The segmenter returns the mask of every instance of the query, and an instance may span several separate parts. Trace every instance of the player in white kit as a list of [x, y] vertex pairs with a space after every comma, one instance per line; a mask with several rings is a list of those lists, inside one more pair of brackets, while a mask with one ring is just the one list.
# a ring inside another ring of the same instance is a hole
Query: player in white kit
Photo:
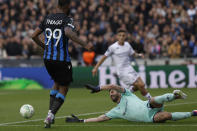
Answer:
[[96, 65], [93, 69], [92, 72], [93, 76], [97, 73], [99, 66], [105, 61], [107, 57], [112, 56], [113, 56], [115, 65], [116, 66], [117, 74], [120, 80], [125, 86], [122, 87], [129, 89], [132, 92], [139, 90], [140, 90], [141, 94], [147, 98], [148, 99], [152, 98], [151, 97], [150, 93], [145, 89], [145, 85], [144, 83], [138, 74], [131, 65], [130, 57], [143, 57], [143, 54], [136, 53], [128, 42], [125, 41], [127, 37], [127, 33], [126, 30], [122, 29], [119, 29], [117, 33], [117, 37], [118, 41], [112, 44], [105, 53], [104, 55]]

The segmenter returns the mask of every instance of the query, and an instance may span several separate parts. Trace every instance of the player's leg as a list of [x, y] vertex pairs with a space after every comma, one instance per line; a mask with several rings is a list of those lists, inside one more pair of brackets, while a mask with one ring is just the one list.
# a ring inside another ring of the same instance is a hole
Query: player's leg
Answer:
[[[54, 80], [55, 76], [56, 78], [56, 72], [58, 72], [54, 69], [58, 68], [54, 65], [56, 65], [56, 63], [51, 61], [45, 60], [44, 61], [45, 66], [47, 70], [47, 71], [53, 80]], [[54, 82], [54, 84], [50, 92], [49, 109], [48, 113], [52, 112], [51, 111], [51, 107], [53, 103], [57, 93], [58, 93], [59, 89], [59, 87], [57, 86], [59, 86], [57, 82]]]
[[68, 91], [68, 86], [64, 86], [58, 85], [59, 90], [54, 99], [51, 106], [49, 107], [51, 108], [50, 111], [49, 111], [47, 116], [44, 122], [45, 124], [45, 128], [49, 128], [52, 126], [50, 125], [54, 123], [55, 116], [58, 111], [63, 104], [65, 99], [65, 97]]
[[56, 94], [55, 98], [51, 107], [51, 112], [54, 116], [60, 108], [64, 102], [65, 98], [69, 88], [69, 84], [72, 82], [72, 67], [71, 63], [61, 62], [60, 62], [55, 65], [57, 65], [56, 69], [57, 68], [55, 73], [54, 75], [54, 79], [57, 84], [58, 82], [58, 89], [59, 89], [57, 94]]
[[[155, 98], [151, 98], [150, 103], [151, 107], [156, 108], [161, 108], [163, 106], [164, 102], [168, 102], [172, 101], [176, 99], [185, 99], [187, 95], [181, 91], [179, 90], [174, 90], [173, 93], [167, 93], [163, 95], [154, 97]], [[171, 113], [167, 112], [159, 112], [155, 114], [154, 118], [154, 122], [165, 122], [167, 120], [174, 120], [174, 121], [188, 118], [192, 116], [197, 116], [197, 111], [194, 110], [193, 112], [175, 112]]]
[[131, 90], [135, 91], [139, 90], [143, 96], [149, 99], [151, 98], [151, 96], [149, 92], [145, 89], [145, 85], [141, 78], [142, 77], [138, 77], [137, 79], [133, 84], [133, 88]]
[[135, 88], [133, 85], [129, 87], [129, 89], [131, 92], [135, 92], [139, 90], [136, 86]]
[[54, 116], [60, 108], [64, 102], [65, 98], [69, 88], [67, 87], [69, 86], [63, 86], [59, 85], [59, 91], [55, 98], [55, 99], [51, 108], [51, 112]]
[[167, 93], [163, 95], [154, 97], [155, 98], [151, 98], [150, 103], [153, 108], [159, 108], [163, 106], [164, 102], [168, 102], [172, 101], [176, 99], [185, 99], [187, 95], [181, 91], [179, 90], [174, 90], [173, 93]]
[[[49, 123], [49, 119], [47, 118], [50, 118], [50, 123], [53, 124], [54, 122], [54, 117], [55, 116], [51, 115], [51, 109], [56, 96], [59, 90], [59, 89], [58, 85], [59, 86], [57, 82], [55, 82], [50, 92], [49, 108], [49, 109], [46, 119], [44, 121], [46, 129], [47, 128], [48, 128], [51, 126], [46, 123]], [[51, 61], [45, 60], [44, 61], [45, 66], [47, 70], [47, 71], [51, 77], [53, 80], [54, 78], [56, 73], [55, 69], [57, 68], [53, 65], [56, 65], [57, 64]]]
[[[128, 86], [129, 87], [125, 87], [128, 89], [132, 92], [134, 92], [138, 90], [140, 91], [142, 95], [148, 99], [152, 98], [151, 97], [150, 93], [145, 89], [145, 85], [143, 81], [139, 76], [136, 71], [133, 70], [135, 69], [131, 70], [133, 69], [129, 69], [123, 73], [119, 75], [120, 81], [121, 82]], [[127, 71], [130, 70], [129, 72]]]
[[49, 108], [49, 112], [51, 112], [51, 109], [56, 96], [57, 95], [59, 91], [59, 87], [58, 83], [55, 82], [50, 92], [50, 99]]
[[119, 84], [117, 85], [119, 85], [123, 88], [129, 89], [130, 91], [130, 87], [127, 85], [121, 80], [119, 80]]
[[167, 120], [171, 120], [172, 116], [171, 113], [167, 112], [159, 112], [155, 114], [153, 120], [153, 121], [157, 123], [161, 122], [165, 122]]
[[197, 116], [197, 110], [195, 110], [191, 112], [175, 112], [171, 113], [167, 112], [160, 112], [156, 113], [153, 119], [154, 119], [154, 122], [165, 122], [167, 120], [174, 120], [172, 121], [180, 120], [192, 117], [193, 116]]
[[51, 77], [52, 77], [56, 84], [56, 86], [54, 86], [54, 89], [58, 89], [58, 93], [57, 91], [54, 99], [54, 97], [51, 99], [53, 99], [50, 106], [51, 110], [48, 114], [44, 122], [45, 124], [45, 128], [50, 128], [50, 126], [53, 122], [55, 115], [60, 108], [64, 102], [65, 97], [68, 91], [68, 87], [69, 85], [72, 81], [72, 67], [71, 63], [61, 62], [53, 62], [52, 65], [53, 65], [51, 70], [49, 70], [50, 72]]
[[[55, 101], [56, 95], [57, 95], [59, 91], [59, 87], [58, 83], [55, 82], [50, 92], [50, 98], [49, 103], [49, 107], [48, 116], [51, 112], [53, 103]], [[52, 120], [52, 124], [56, 123], [55, 122], [55, 118], [53, 119]]]

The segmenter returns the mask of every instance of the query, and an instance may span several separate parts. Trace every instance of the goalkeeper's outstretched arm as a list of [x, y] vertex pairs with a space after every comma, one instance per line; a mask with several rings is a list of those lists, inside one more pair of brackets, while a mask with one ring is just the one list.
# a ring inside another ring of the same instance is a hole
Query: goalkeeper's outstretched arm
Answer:
[[80, 119], [76, 116], [73, 114], [72, 113], [71, 117], [68, 117], [66, 118], [66, 122], [70, 123], [74, 123], [78, 122], [82, 123], [95, 122], [100, 122], [110, 120], [110, 118], [104, 115], [102, 115], [98, 117], [85, 119]]
[[110, 118], [105, 115], [101, 115], [101, 116], [94, 118], [92, 118], [84, 119], [84, 123], [91, 122], [100, 122], [110, 120], [112, 119]]

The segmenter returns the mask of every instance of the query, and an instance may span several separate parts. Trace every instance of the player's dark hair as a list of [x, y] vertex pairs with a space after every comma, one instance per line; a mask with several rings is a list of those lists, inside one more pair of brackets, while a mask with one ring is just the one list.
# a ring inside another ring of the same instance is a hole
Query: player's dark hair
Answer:
[[58, 6], [63, 7], [69, 5], [70, 5], [71, 0], [58, 0]]
[[126, 29], [122, 28], [119, 28], [117, 31], [117, 33], [121, 33], [122, 32], [127, 33]]

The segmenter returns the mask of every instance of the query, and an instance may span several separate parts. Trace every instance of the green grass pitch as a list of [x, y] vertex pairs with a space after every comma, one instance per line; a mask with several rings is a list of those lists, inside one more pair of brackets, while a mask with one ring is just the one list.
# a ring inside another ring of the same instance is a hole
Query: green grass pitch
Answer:
[[[145, 123], [129, 122], [125, 120], [118, 119], [105, 122], [95, 123], [71, 123], [65, 123], [65, 117], [73, 113], [80, 116], [78, 118], [83, 118], [94, 117], [100, 115], [104, 112], [109, 110], [116, 105], [111, 102], [107, 91], [94, 94], [90, 94], [89, 91], [84, 88], [71, 88], [64, 104], [60, 111], [57, 113], [56, 118], [55, 125], [52, 125], [52, 129], [45, 129], [44, 127], [43, 120], [46, 116], [48, 109], [49, 97], [49, 90], [31, 90], [27, 91], [15, 90], [0, 90], [0, 131], [56, 131], [119, 131], [155, 131], [196, 131], [197, 125], [197, 117], [190, 118], [185, 120], [175, 121], [169, 121], [165, 123], [155, 124], [157, 123]], [[179, 112], [192, 111], [193, 109], [197, 109], [197, 89], [187, 89], [182, 89], [189, 97], [185, 100], [178, 100], [171, 102], [165, 104], [165, 110], [171, 112]], [[35, 110], [35, 115], [30, 119], [25, 119], [20, 116], [19, 111], [20, 107], [24, 104], [32, 104]], [[160, 95], [164, 93], [171, 92], [174, 90], [172, 89], [149, 89], [152, 96]], [[137, 91], [136, 93], [140, 98], [145, 99]]]

